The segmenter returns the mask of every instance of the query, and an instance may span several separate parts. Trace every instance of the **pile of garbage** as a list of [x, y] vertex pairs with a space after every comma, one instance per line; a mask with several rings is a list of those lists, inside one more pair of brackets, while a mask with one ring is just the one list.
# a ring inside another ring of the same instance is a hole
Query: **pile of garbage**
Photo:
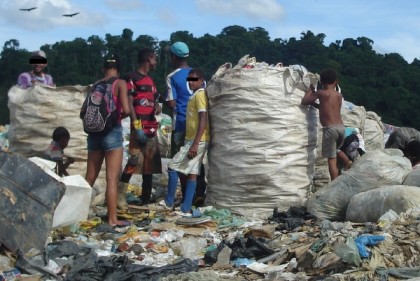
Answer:
[[318, 221], [303, 208], [291, 208], [286, 212], [273, 211], [272, 217], [265, 221], [247, 221], [232, 214], [227, 210], [207, 207], [202, 210], [203, 217], [190, 221], [165, 211], [153, 210], [132, 213], [133, 226], [121, 228], [111, 228], [100, 219], [101, 208], [97, 209], [94, 217], [68, 227], [54, 230], [49, 235], [45, 256], [41, 251], [15, 255], [3, 248], [0, 258], [0, 269], [5, 277], [13, 273], [17, 276], [39, 278], [30, 280], [249, 280], [396, 280], [420, 277], [420, 243], [418, 239], [420, 232], [420, 208], [415, 208], [396, 216], [391, 210], [374, 223], [332, 222], [328, 220]]
[[[376, 220], [358, 222], [323, 219], [304, 207], [290, 207], [286, 212], [274, 208], [268, 220], [236, 215], [229, 210], [208, 206], [197, 209], [198, 217], [186, 218], [153, 204], [144, 206], [131, 205], [128, 212], [120, 213], [119, 218], [132, 221], [131, 227], [111, 227], [106, 222], [106, 206], [91, 206], [86, 218], [75, 222], [70, 219], [53, 227], [55, 219], [59, 212], [69, 214], [60, 205], [70, 189], [68, 184], [64, 191], [62, 181], [51, 176], [32, 161], [18, 155], [1, 152], [0, 185], [1, 224], [0, 235], [1, 242], [0, 267], [4, 280], [57, 280], [293, 280], [396, 280], [420, 277], [420, 206], [405, 205], [401, 202], [394, 202], [400, 209], [386, 211]], [[392, 165], [403, 171], [405, 167], [405, 160], [394, 148], [377, 152], [383, 166], [381, 171], [372, 170], [367, 172], [374, 178]], [[346, 177], [341, 175], [330, 185], [345, 185]], [[359, 166], [364, 167], [373, 159], [368, 155], [361, 158]], [[367, 191], [360, 191], [349, 199], [350, 201]], [[16, 174], [23, 171], [26, 176], [17, 178]], [[372, 191], [388, 188], [384, 187], [372, 187]], [[343, 213], [337, 206], [335, 214]], [[347, 213], [352, 208], [350, 203], [347, 208]]]

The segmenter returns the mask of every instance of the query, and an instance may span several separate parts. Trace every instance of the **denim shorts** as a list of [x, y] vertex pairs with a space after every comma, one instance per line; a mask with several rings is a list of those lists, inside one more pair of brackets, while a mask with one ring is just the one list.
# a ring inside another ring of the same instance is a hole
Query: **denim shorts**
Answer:
[[88, 151], [109, 151], [115, 149], [124, 147], [123, 146], [123, 129], [121, 125], [116, 125], [110, 132], [105, 135], [91, 135], [93, 134], [88, 135], [87, 142], [87, 147]]

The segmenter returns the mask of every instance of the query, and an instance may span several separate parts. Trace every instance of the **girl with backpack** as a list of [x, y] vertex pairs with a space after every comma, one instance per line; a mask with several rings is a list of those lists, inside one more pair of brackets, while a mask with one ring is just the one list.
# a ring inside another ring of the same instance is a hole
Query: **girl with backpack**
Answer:
[[83, 120], [84, 129], [88, 133], [87, 142], [88, 154], [87, 165], [86, 180], [92, 187], [95, 182], [99, 174], [104, 158], [106, 166], [106, 198], [108, 222], [112, 227], [119, 226], [126, 226], [130, 224], [128, 221], [121, 221], [117, 219], [117, 188], [122, 165], [123, 155], [123, 130], [121, 124], [121, 119], [127, 117], [130, 113], [130, 109], [127, 92], [127, 87], [125, 81], [119, 78], [120, 64], [119, 58], [115, 55], [106, 57], [103, 65], [104, 77], [99, 81], [93, 85], [91, 90], [88, 94], [80, 115]]

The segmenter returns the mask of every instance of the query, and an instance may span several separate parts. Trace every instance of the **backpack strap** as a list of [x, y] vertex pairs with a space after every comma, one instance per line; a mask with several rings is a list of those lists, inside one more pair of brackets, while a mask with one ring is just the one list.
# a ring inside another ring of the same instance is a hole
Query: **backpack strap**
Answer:
[[112, 90], [113, 96], [115, 96], [114, 94], [115, 90], [115, 86], [119, 78], [114, 76], [115, 77], [112, 77], [107, 80], [99, 80], [94, 83], [91, 88], [92, 89], [93, 89], [97, 86], [96, 85], [102, 82], [106, 83], [107, 84], [112, 84]]

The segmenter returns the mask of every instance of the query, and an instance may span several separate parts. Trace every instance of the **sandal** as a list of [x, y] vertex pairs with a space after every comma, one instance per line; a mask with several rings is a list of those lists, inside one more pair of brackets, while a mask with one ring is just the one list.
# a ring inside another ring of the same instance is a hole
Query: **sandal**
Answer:
[[115, 224], [109, 225], [114, 228], [118, 227], [122, 227], [131, 226], [131, 222], [130, 221], [122, 220], [124, 221], [120, 221], [120, 224]]

